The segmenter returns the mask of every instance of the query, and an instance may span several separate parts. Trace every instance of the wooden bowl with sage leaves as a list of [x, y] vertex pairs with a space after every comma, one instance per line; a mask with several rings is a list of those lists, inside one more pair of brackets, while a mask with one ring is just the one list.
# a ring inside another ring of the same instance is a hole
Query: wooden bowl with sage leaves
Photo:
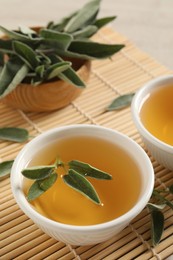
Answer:
[[92, 59], [99, 59], [108, 58], [123, 48], [124, 44], [106, 44], [93, 41], [91, 37], [101, 28], [116, 18], [114, 16], [97, 19], [100, 5], [100, 1], [94, 0], [84, 5], [81, 9], [63, 19], [58, 23], [50, 22], [44, 27], [31, 28], [25, 27], [21, 27], [16, 31], [12, 31], [0, 26], [0, 30], [6, 35], [0, 39], [0, 47], [1, 51], [0, 62], [1, 69], [0, 78], [0, 100], [10, 106], [27, 111], [48, 111], [58, 109], [67, 105], [77, 97], [78, 97], [84, 88], [89, 77]]

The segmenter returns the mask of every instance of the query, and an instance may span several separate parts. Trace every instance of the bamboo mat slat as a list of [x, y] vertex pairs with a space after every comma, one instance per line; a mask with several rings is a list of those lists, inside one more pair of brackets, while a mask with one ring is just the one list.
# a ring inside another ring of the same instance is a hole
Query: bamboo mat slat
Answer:
[[[108, 43], [124, 43], [126, 47], [109, 59], [93, 61], [90, 79], [84, 92], [74, 101], [70, 105], [63, 109], [51, 112], [35, 113], [12, 109], [4, 104], [0, 103], [0, 127], [7, 126], [19, 126], [28, 129], [31, 136], [36, 136], [49, 129], [63, 125], [76, 124], [95, 124], [105, 126], [120, 131], [133, 139], [145, 149], [141, 139], [132, 121], [130, 107], [120, 111], [106, 112], [106, 108], [114, 98], [126, 93], [134, 92], [148, 81], [158, 76], [171, 74], [172, 72], [160, 64], [151, 57], [139, 49], [124, 36], [108, 27], [106, 27], [93, 37], [101, 42]], [[146, 208], [120, 233], [109, 240], [99, 244], [90, 246], [75, 246], [67, 245], [48, 236], [41, 231], [18, 207], [11, 193], [10, 182], [9, 178], [0, 181], [0, 260], [9, 260], [13, 259], [20, 260], [30, 259], [35, 260], [45, 259], [49, 260], [58, 259], [62, 260], [83, 259], [98, 260], [102, 259], [107, 260], [119, 259], [126, 260], [136, 259], [141, 260], [150, 259], [154, 260], [159, 259], [164, 259], [173, 254], [173, 211], [167, 208], [164, 210], [165, 220], [165, 228], [161, 242], [154, 248], [151, 247], [150, 234], [150, 217]], [[155, 187], [164, 187], [173, 183], [173, 173], [160, 165], [150, 156], [155, 172]], [[7, 160], [14, 159], [24, 144], [18, 144], [10, 142], [0, 141], [0, 162]]]

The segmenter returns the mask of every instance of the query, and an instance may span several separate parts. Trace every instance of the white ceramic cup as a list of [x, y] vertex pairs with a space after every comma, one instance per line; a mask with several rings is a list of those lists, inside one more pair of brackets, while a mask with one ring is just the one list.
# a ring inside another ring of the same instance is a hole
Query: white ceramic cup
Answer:
[[[99, 126], [89, 125], [73, 125], [56, 128], [48, 131], [35, 138], [26, 145], [20, 152], [14, 162], [11, 173], [11, 184], [13, 193], [16, 201], [25, 214], [35, 222], [37, 226], [50, 236], [65, 243], [76, 245], [86, 245], [95, 244], [107, 240], [118, 233], [129, 224], [129, 222], [141, 212], [149, 200], [153, 190], [154, 182], [154, 173], [152, 165], [149, 158], [144, 151], [138, 144], [128, 137], [114, 130], [113, 130]], [[30, 204], [25, 197], [23, 190], [23, 177], [20, 171], [25, 168], [30, 160], [35, 156], [43, 149], [51, 143], [57, 141], [62, 138], [73, 136], [81, 136], [87, 136], [98, 137], [113, 143], [115, 146], [119, 146], [131, 156], [132, 160], [134, 160], [138, 166], [140, 170], [139, 172], [142, 184], [138, 200], [134, 206], [125, 214], [117, 218], [107, 222], [99, 224], [86, 226], [80, 226], [64, 224], [51, 220], [38, 213]]]
[[162, 76], [150, 81], [147, 83], [137, 91], [133, 99], [131, 107], [133, 120], [141, 136], [146, 147], [152, 156], [161, 164], [167, 168], [173, 170], [173, 146], [170, 145], [165, 143], [157, 138], [148, 131], [141, 120], [140, 115], [140, 111], [145, 99], [149, 95], [151, 91], [159, 87], [172, 84], [173, 86], [173, 75], [169, 75], [167, 76]]

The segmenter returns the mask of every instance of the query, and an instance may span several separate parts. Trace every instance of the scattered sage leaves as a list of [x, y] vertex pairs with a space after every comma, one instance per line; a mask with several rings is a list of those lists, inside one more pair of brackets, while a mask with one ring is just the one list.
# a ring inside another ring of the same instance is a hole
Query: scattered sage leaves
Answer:
[[1, 180], [9, 176], [10, 174], [11, 168], [13, 164], [14, 160], [8, 160], [10, 161], [5, 161], [1, 163], [0, 164], [0, 180]]
[[135, 93], [130, 93], [128, 94], [122, 95], [112, 101], [112, 102], [107, 108], [108, 111], [119, 110], [128, 106], [131, 104], [133, 97]]
[[27, 140], [28, 140], [29, 136], [29, 134], [27, 130], [23, 128], [7, 127], [3, 127], [5, 128], [0, 128], [0, 139], [3, 140], [18, 142], [21, 143], [19, 142], [23, 142]]

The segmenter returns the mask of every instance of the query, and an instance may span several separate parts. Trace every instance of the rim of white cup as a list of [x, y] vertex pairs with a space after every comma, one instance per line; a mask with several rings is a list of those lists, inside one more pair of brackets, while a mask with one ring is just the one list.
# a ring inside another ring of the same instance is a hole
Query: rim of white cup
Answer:
[[173, 152], [173, 146], [166, 143], [160, 140], [148, 131], [146, 127], [144, 125], [140, 117], [140, 111], [142, 106], [144, 102], [148, 96], [151, 90], [155, 89], [156, 87], [160, 87], [165, 84], [173, 84], [173, 75], [168, 75], [166, 76], [161, 76], [154, 79], [148, 82], [142, 87], [138, 90], [134, 96], [132, 101], [131, 108], [133, 120], [137, 128], [143, 137], [150, 141], [152, 143], [160, 149], [172, 154]]
[[[129, 137], [115, 130], [104, 127], [93, 125], [70, 125], [68, 126], [63, 126], [49, 130], [41, 134], [33, 139], [28, 143], [24, 147], [19, 153], [16, 158], [13, 165], [11, 173], [11, 185], [13, 194], [16, 201], [25, 214], [32, 219], [40, 219], [40, 224], [42, 223], [46, 224], [52, 228], [57, 228], [60, 230], [62, 229], [68, 231], [72, 230], [73, 231], [83, 231], [88, 232], [92, 231], [99, 229], [103, 230], [112, 226], [121, 224], [121, 223], [125, 222], [129, 219], [133, 219], [137, 215], [136, 212], [140, 213], [143, 210], [150, 198], [153, 190], [154, 184], [154, 172], [151, 161], [145, 152], [142, 147]], [[146, 169], [150, 172], [149, 179], [146, 186], [142, 196], [128, 212], [117, 218], [103, 223], [91, 225], [81, 226], [66, 224], [57, 222], [46, 217], [37, 212], [30, 204], [27, 200], [22, 190], [22, 179], [19, 180], [16, 175], [21, 175], [18, 170], [20, 164], [23, 159], [23, 157], [28, 150], [33, 146], [40, 141], [44, 140], [45, 137], [67, 129], [77, 128], [76, 127], [81, 129], [86, 127], [92, 131], [94, 128], [98, 130], [105, 131], [105, 130], [112, 134], [118, 135], [118, 137], [126, 140], [128, 144], [133, 145], [137, 152], [141, 154], [143, 162], [147, 165]]]

